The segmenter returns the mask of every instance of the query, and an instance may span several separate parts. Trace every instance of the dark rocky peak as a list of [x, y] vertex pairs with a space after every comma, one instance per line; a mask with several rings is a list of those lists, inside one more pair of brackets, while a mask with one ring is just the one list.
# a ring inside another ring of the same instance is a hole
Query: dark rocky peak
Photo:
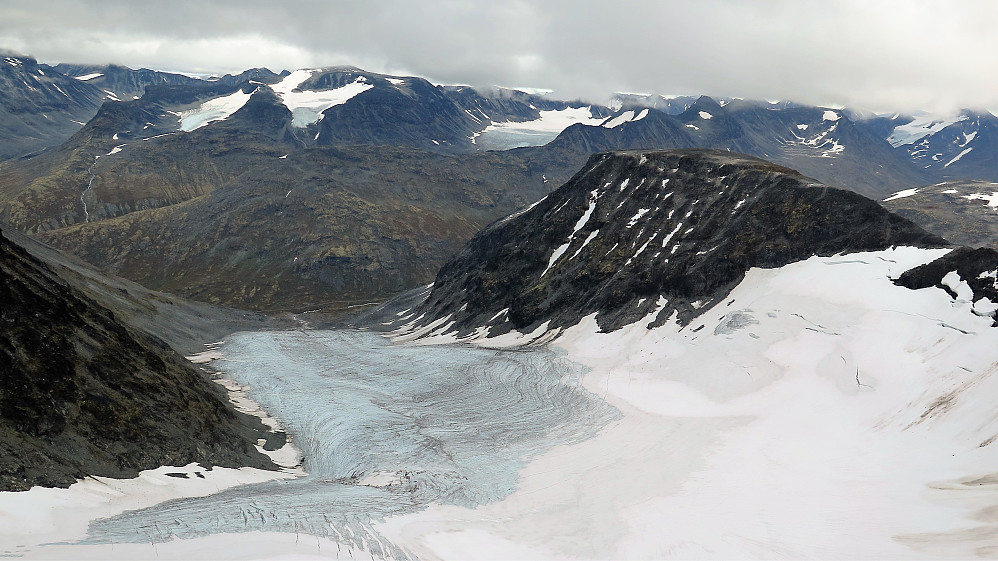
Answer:
[[[266, 135], [280, 142], [286, 142], [301, 147], [307, 144], [294, 129], [292, 125], [292, 112], [285, 106], [280, 98], [269, 88], [256, 88], [252, 93], [248, 101], [228, 118], [221, 121], [213, 126], [221, 133], [228, 133], [251, 132]], [[247, 138], [255, 138], [255, 135], [247, 134]]]
[[686, 112], [695, 111], [713, 111], [719, 113], [723, 112], [723, 106], [718, 101], [711, 97], [706, 95], [704, 95], [697, 98], [696, 102], [694, 102]]
[[669, 151], [630, 151], [596, 154], [570, 181], [530, 208], [493, 224], [474, 237], [458, 256], [441, 268], [431, 293], [418, 310], [421, 326], [438, 321], [463, 335], [487, 325], [493, 335], [513, 329], [531, 331], [546, 321], [549, 328], [571, 326], [592, 313], [603, 330], [613, 330], [659, 311], [649, 325], [659, 325], [673, 318], [684, 324], [722, 300], [751, 267], [777, 267], [816, 255], [883, 249], [898, 245], [941, 246], [947, 243], [859, 194], [825, 186], [787, 168], [748, 156], [713, 150], [677, 150]]
[[7, 55], [0, 58], [0, 161], [9, 157], [32, 155], [40, 149], [56, 145], [66, 140], [94, 115], [107, 94], [95, 86], [67, 76], [46, 65], [39, 65], [32, 57], [18, 57]]
[[249, 93], [258, 87], [247, 82], [234, 87], [216, 83], [201, 82], [192, 86], [176, 85], [147, 87], [145, 96], [138, 99], [119, 102], [109, 102], [102, 105], [95, 116], [59, 149], [65, 150], [83, 147], [95, 155], [99, 155], [116, 146], [120, 146], [131, 141], [159, 136], [179, 129], [182, 111], [194, 109], [205, 101], [241, 91]]
[[691, 131], [674, 117], [655, 110], [649, 110], [642, 119], [626, 120], [615, 126], [612, 118], [608, 119], [600, 126], [591, 126], [579, 123], [570, 126], [561, 132], [548, 146], [552, 151], [566, 151], [584, 154], [624, 149], [649, 148], [656, 148], [660, 149], [693, 147], [699, 145], [691, 135]]
[[112, 94], [113, 98], [123, 101], [141, 97], [148, 86], [170, 85], [175, 86], [194, 86], [205, 83], [200, 78], [174, 73], [157, 71], [145, 68], [135, 69], [115, 64], [105, 65], [92, 65], [58, 64], [55, 68], [67, 75], [90, 84]]
[[13, 113], [32, 113], [71, 109], [76, 106], [96, 107], [105, 95], [99, 88], [74, 79], [55, 71], [50, 66], [46, 72], [33, 57], [21, 57], [5, 56], [0, 59], [0, 107]]
[[266, 68], [253, 68], [244, 71], [236, 75], [227, 74], [215, 80], [217, 83], [230, 86], [234, 86], [249, 82], [255, 82], [263, 84], [273, 84], [278, 82], [290, 72], [285, 71], [280, 74], [275, 73]]
[[346, 71], [324, 73], [310, 78], [300, 87], [339, 87], [362, 79], [375, 85], [354, 96], [347, 102], [326, 109], [319, 124], [320, 128], [315, 140], [321, 145], [365, 144], [410, 146], [434, 151], [451, 152], [468, 151], [472, 149], [471, 139], [474, 132], [483, 127], [462, 110], [439, 88], [421, 78], [391, 79], [368, 73]]

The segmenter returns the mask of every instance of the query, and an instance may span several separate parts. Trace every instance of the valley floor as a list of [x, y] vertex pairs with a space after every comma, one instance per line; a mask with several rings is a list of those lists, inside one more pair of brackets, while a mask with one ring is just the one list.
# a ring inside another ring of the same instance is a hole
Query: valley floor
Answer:
[[[134, 485], [162, 491], [143, 503], [125, 500], [137, 492], [122, 482], [82, 482], [72, 489], [0, 494], [0, 554], [41, 558], [417, 558], [421, 559], [854, 558], [998, 557], [998, 419], [991, 396], [998, 395], [998, 332], [972, 310], [965, 282], [952, 281], [956, 299], [936, 288], [913, 291], [895, 286], [889, 279], [946, 251], [901, 249], [809, 259], [776, 270], [752, 270], [726, 301], [682, 328], [672, 323], [649, 332], [642, 321], [613, 333], [600, 335], [592, 318], [563, 332], [549, 346], [520, 347], [541, 332], [464, 342], [436, 333], [415, 343], [393, 343], [371, 332], [337, 331], [241, 333], [228, 338], [217, 364], [290, 431], [304, 455], [306, 476], [235, 487], [205, 496], [152, 504], [163, 498], [196, 494], [215, 477], [184, 479], [147, 472]], [[85, 496], [98, 497], [72, 511]], [[54, 520], [62, 530], [43, 531]]]

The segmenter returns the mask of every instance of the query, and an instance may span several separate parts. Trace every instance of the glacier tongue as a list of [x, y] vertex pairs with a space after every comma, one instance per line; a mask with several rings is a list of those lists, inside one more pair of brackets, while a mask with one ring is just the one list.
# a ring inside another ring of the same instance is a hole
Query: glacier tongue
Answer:
[[596, 396], [578, 387], [583, 370], [546, 349], [499, 352], [471, 347], [393, 345], [378, 334], [348, 331], [238, 333], [221, 349], [226, 357], [218, 362], [230, 377], [250, 387], [249, 395], [286, 427], [305, 456], [307, 476], [284, 482], [241, 487], [206, 497], [179, 500], [92, 523], [91, 543], [158, 542], [222, 532], [298, 532], [326, 537], [349, 548], [366, 551], [382, 558], [406, 559], [405, 551], [383, 540], [371, 525], [385, 516], [416, 510], [431, 502], [472, 507], [502, 499], [517, 487], [518, 471], [527, 459], [558, 446], [584, 441], [619, 414]]

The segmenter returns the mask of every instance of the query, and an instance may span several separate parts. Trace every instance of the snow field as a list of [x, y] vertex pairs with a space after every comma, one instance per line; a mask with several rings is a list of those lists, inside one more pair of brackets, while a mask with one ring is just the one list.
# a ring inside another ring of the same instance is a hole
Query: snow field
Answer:
[[902, 249], [817, 258], [771, 270], [753, 269], [726, 300], [683, 329], [671, 322], [650, 332], [641, 321], [614, 333], [599, 333], [593, 317], [566, 331], [553, 343], [590, 369], [582, 384], [624, 413], [591, 440], [550, 450], [521, 469], [518, 490], [502, 501], [472, 509], [435, 505], [418, 513], [392, 518], [377, 527], [385, 535], [426, 558], [487, 558], [466, 544], [471, 536], [489, 544], [488, 557], [512, 558], [528, 554], [546, 558], [965, 558], [995, 544], [993, 524], [975, 515], [998, 498], [998, 489], [968, 482], [992, 480], [998, 452], [992, 445], [998, 429], [990, 398], [998, 390], [992, 321], [972, 314], [971, 303], [936, 289], [913, 291], [893, 285], [888, 278], [945, 254], [945, 250]]
[[180, 127], [182, 131], [189, 132], [216, 121], [226, 119], [245, 105], [252, 93], [243, 93], [240, 89], [228, 95], [211, 99], [204, 102], [194, 109], [179, 112]]
[[504, 149], [527, 146], [538, 146], [548, 143], [566, 128], [576, 123], [581, 123], [591, 126], [598, 126], [605, 120], [600, 117], [593, 117], [590, 106], [574, 108], [570, 107], [560, 110], [541, 110], [539, 118], [533, 121], [492, 123], [472, 139], [474, 143], [486, 149]]

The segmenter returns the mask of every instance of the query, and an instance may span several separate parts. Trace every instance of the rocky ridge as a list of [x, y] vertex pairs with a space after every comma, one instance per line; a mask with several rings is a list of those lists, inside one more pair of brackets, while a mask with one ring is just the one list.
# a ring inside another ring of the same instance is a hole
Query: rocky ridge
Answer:
[[433, 333], [455, 333], [458, 337], [486, 331], [492, 336], [515, 329], [527, 333], [543, 325], [549, 329], [571, 326], [592, 313], [603, 330], [614, 330], [659, 310], [650, 327], [674, 319], [683, 324], [722, 301], [750, 267], [776, 267], [812, 256], [883, 249], [899, 245], [939, 247], [948, 243], [856, 193], [828, 187], [787, 168], [744, 155], [705, 150], [625, 151], [595, 155], [570, 181], [529, 209], [494, 223], [473, 238], [459, 255], [442, 267], [427, 299], [409, 315], [419, 327], [435, 326]]

